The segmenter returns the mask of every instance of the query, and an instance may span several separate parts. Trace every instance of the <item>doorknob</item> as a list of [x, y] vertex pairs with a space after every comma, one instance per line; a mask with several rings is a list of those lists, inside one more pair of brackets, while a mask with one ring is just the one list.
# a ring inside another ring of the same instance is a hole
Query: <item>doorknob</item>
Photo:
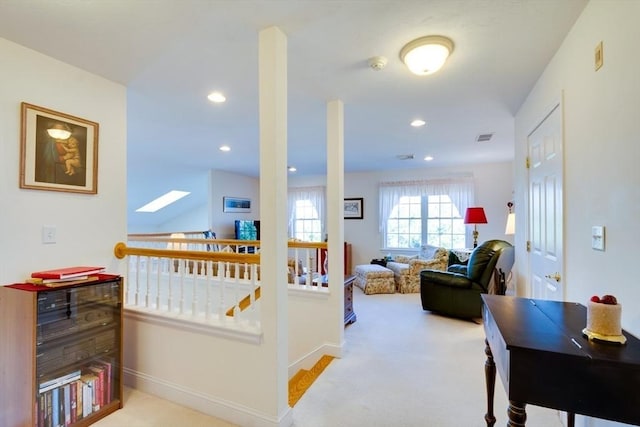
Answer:
[[560, 282], [561, 278], [560, 274], [557, 272], [555, 273], [546, 275], [545, 278], [553, 279], [557, 282]]

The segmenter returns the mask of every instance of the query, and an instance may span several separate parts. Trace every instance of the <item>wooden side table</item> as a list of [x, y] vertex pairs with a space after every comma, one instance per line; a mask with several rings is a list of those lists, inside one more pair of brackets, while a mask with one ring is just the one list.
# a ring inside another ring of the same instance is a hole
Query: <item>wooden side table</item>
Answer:
[[[354, 323], [357, 319], [353, 306], [353, 284], [355, 280], [356, 276], [354, 275], [349, 275], [344, 277], [344, 322], [345, 326], [349, 324]], [[328, 287], [328, 275], [323, 275], [314, 281], [314, 283], [320, 282], [322, 287]]]
[[355, 275], [351, 275], [344, 278], [344, 321], [345, 325], [353, 323], [357, 320], [355, 312], [353, 306], [353, 284], [355, 280], [356, 276]]

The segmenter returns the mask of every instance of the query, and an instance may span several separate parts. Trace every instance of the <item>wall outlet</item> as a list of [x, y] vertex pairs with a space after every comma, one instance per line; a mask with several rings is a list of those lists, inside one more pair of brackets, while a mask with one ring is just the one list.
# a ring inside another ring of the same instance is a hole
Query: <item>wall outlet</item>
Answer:
[[50, 225], [43, 225], [42, 230], [42, 243], [45, 244], [52, 244], [56, 243], [56, 226]]

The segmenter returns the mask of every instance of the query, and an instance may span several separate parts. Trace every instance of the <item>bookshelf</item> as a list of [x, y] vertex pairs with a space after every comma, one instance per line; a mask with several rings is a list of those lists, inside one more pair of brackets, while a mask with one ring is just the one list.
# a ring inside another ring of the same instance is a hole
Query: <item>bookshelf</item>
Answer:
[[2, 338], [0, 380], [0, 426], [28, 426], [45, 427], [57, 425], [87, 426], [122, 407], [123, 386], [122, 379], [122, 277], [114, 275], [100, 274], [97, 280], [65, 286], [49, 287], [24, 283], [0, 287], [0, 334]]

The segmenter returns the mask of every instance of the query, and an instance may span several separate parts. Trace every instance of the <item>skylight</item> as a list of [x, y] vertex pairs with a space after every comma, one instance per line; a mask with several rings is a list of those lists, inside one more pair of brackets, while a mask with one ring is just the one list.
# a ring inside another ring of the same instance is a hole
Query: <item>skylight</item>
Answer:
[[136, 212], [155, 212], [190, 194], [190, 192], [181, 191], [173, 190], [159, 197], [145, 205], [137, 209]]

